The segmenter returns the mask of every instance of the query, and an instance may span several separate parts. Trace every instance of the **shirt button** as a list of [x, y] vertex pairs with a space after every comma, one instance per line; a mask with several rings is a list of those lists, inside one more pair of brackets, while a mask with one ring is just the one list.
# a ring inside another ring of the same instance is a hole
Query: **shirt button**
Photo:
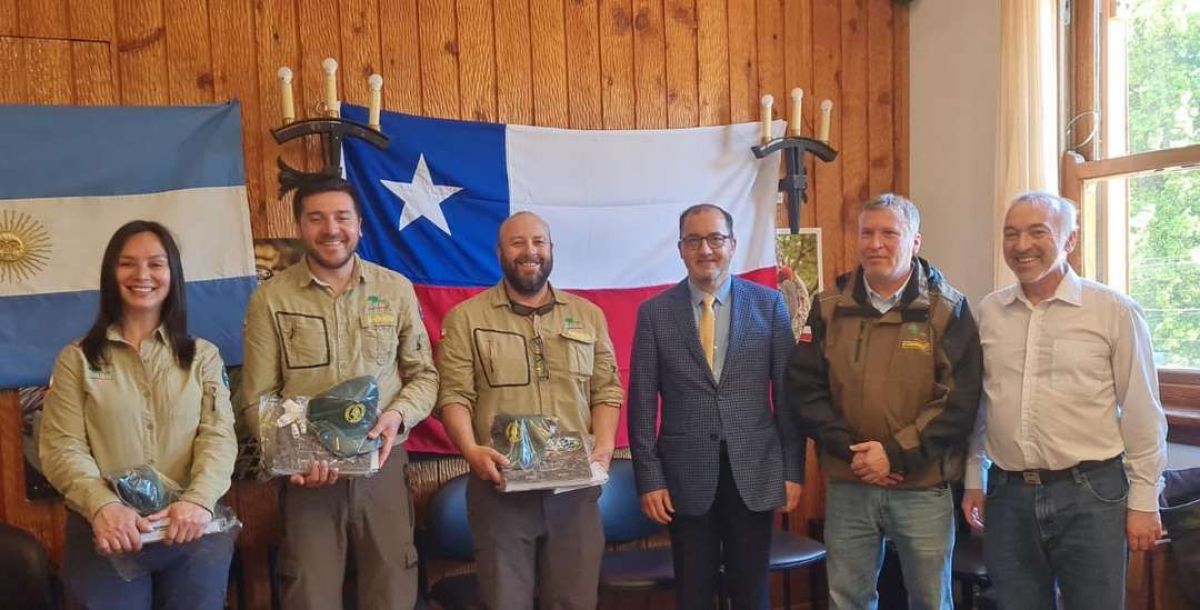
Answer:
[[714, 433], [709, 435], [710, 440], [715, 442], [719, 440], [719, 435]]

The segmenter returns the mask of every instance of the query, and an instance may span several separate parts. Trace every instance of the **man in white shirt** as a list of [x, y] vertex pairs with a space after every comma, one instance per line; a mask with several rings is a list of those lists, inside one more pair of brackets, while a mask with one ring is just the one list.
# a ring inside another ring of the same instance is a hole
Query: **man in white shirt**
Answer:
[[968, 464], [962, 509], [970, 525], [983, 530], [986, 518], [985, 560], [1002, 608], [1026, 610], [1054, 609], [1056, 584], [1066, 609], [1123, 609], [1126, 553], [1147, 550], [1162, 533], [1156, 500], [1166, 459], [1165, 446], [1166, 424], [1158, 396], [1158, 385], [1148, 330], [1139, 307], [1128, 298], [1098, 283], [1078, 277], [1065, 260], [1077, 241], [1075, 204], [1045, 192], [1019, 196], [1008, 208], [1003, 231], [1003, 255], [1020, 282], [990, 294], [981, 302], [979, 318], [984, 357], [984, 394]]

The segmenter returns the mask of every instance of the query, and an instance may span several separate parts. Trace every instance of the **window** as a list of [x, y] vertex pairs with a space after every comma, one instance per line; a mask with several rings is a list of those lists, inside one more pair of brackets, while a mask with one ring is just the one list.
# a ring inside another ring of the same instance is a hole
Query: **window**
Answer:
[[[1077, 117], [1067, 135], [1077, 155], [1068, 152], [1063, 164], [1063, 194], [1081, 203], [1081, 243], [1076, 263], [1084, 274], [1130, 295], [1143, 307], [1155, 346], [1156, 365], [1168, 372], [1171, 384], [1200, 384], [1200, 0], [1074, 0], [1067, 39], [1071, 41], [1070, 116]], [[1200, 404], [1177, 405], [1200, 409]]]

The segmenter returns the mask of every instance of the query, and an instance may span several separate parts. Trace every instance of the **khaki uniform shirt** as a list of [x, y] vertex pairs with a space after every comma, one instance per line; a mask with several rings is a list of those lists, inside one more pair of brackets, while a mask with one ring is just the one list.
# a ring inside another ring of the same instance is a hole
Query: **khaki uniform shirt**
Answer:
[[454, 403], [465, 405], [472, 413], [476, 443], [490, 445], [490, 429], [496, 413], [557, 416], [561, 431], [589, 434], [592, 407], [619, 408], [623, 397], [606, 320], [601, 310], [589, 301], [564, 292], [552, 290], [555, 306], [544, 315], [522, 316], [513, 312], [503, 282], [454, 307], [444, 321], [437, 362], [442, 379], [437, 408]]
[[92, 368], [78, 344], [67, 345], [58, 356], [45, 402], [39, 442], [39, 455], [47, 480], [64, 495], [69, 506], [90, 520], [103, 505], [120, 501], [102, 475], [146, 464], [182, 487], [182, 499], [212, 510], [217, 500], [229, 489], [237, 448], [229, 392], [223, 363], [215, 345], [197, 338], [195, 357], [189, 370], [180, 368], [162, 327], [142, 342], [139, 351], [124, 340], [115, 324], [107, 332], [106, 364]]
[[245, 419], [250, 431], [257, 435], [259, 398], [265, 395], [312, 396], [352, 378], [371, 374], [379, 385], [380, 411], [394, 410], [402, 414], [404, 425], [395, 442], [402, 443], [415, 425], [427, 417], [437, 397], [438, 379], [427, 334], [411, 282], [401, 275], [355, 256], [354, 277], [345, 292], [335, 297], [331, 288], [313, 275], [303, 259], [261, 285], [252, 295], [247, 311], [244, 338], [243, 396]]

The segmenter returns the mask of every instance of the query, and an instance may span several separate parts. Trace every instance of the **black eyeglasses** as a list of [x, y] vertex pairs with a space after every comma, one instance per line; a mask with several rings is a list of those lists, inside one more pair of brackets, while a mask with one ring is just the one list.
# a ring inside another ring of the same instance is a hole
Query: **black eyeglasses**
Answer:
[[712, 233], [705, 236], [690, 235], [679, 240], [679, 244], [689, 250], [694, 250], [699, 248], [702, 242], [706, 242], [711, 249], [716, 250], [724, 247], [727, 242], [732, 239], [732, 236], [719, 233]]
[[545, 355], [543, 338], [539, 335], [534, 335], [531, 340], [531, 344], [533, 348], [534, 356], [534, 369], [535, 373], [539, 379], [544, 381], [549, 379], [549, 371], [547, 361]]

